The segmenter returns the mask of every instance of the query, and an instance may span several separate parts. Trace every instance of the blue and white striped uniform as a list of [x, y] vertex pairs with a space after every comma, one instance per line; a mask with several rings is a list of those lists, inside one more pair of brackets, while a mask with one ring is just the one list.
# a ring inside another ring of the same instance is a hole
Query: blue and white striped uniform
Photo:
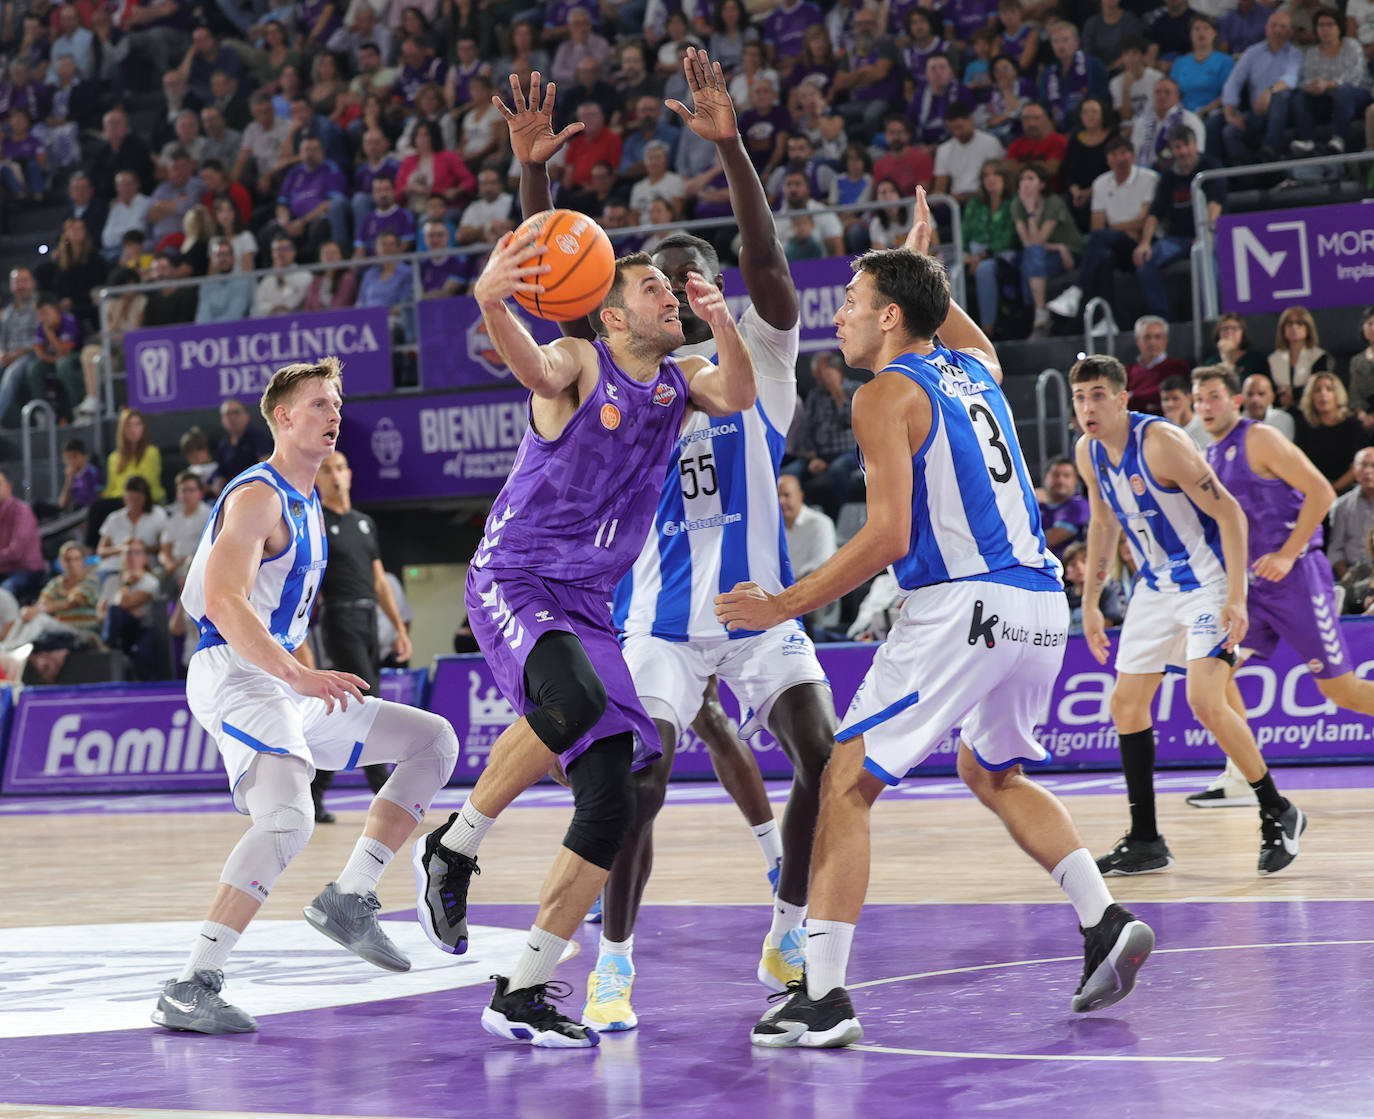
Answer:
[[197, 626], [200, 634], [197, 652], [225, 642], [206, 615], [205, 570], [226, 499], [244, 485], [263, 482], [275, 490], [281, 503], [283, 519], [293, 530], [288, 545], [275, 555], [263, 557], [248, 601], [275, 639], [290, 652], [304, 642], [308, 631], [311, 611], [327, 561], [327, 541], [319, 499], [315, 490], [308, 497], [295, 489], [269, 463], [261, 463], [240, 474], [227, 485], [217, 501], [194, 554], [181, 597], [183, 608]]
[[[781, 331], [765, 322], [751, 304], [740, 318], [739, 329], [756, 367], [757, 400], [752, 409], [721, 418], [694, 412], [680, 438], [667, 472], [653, 527], [635, 564], [616, 589], [613, 615], [639, 695], [653, 716], [675, 725], [680, 734], [697, 714], [707, 678], [715, 673], [734, 690], [750, 734], [765, 722], [773, 699], [795, 683], [826, 680], [799, 621], [790, 620], [767, 632], [728, 630], [715, 618], [714, 598], [742, 581], [753, 581], [774, 594], [793, 582], [777, 489], [778, 472], [797, 397], [795, 373], [800, 325]], [[716, 357], [714, 339], [680, 349], [673, 357]]]
[[1069, 618], [1058, 562], [1045, 542], [1037, 503], [1005, 396], [984, 363], [968, 354], [936, 346], [929, 354], [901, 354], [878, 377], [904, 377], [920, 387], [931, 403], [930, 429], [912, 460], [912, 519], [908, 552], [891, 566], [899, 585], [909, 593], [885, 643], [879, 649], [835, 737], [842, 743], [862, 736], [866, 770], [893, 785], [934, 750], [953, 750], [955, 729], [986, 768], [997, 770], [1024, 763], [1041, 764], [1050, 758], [1032, 732], [1044, 716], [1062, 663]]
[[1104, 446], [1098, 439], [1090, 442], [1090, 455], [1102, 499], [1111, 507], [1124, 530], [1140, 574], [1149, 588], [1165, 593], [1195, 590], [1226, 581], [1219, 527], [1213, 518], [1202, 511], [1181, 489], [1161, 485], [1151, 473], [1145, 460], [1144, 441], [1151, 424], [1169, 422], [1159, 417], [1131, 411], [1129, 436], [1119, 464], [1113, 465]]
[[[235, 477], [220, 495], [193, 558], [180, 602], [199, 629], [200, 640], [188, 666], [187, 703], [193, 715], [216, 741], [225, 766], [236, 809], [247, 812], [239, 784], [258, 756], [299, 757], [308, 767], [335, 770], [395, 759], [394, 744], [376, 743], [363, 750], [382, 700], [372, 697], [327, 711], [324, 701], [295, 693], [286, 683], [236, 653], [207, 617], [205, 577], [209, 554], [218, 535], [223, 507], [230, 494], [250, 484], [271, 486], [280, 501], [283, 521], [292, 531], [285, 549], [263, 558], [247, 600], [279, 645], [293, 651], [306, 640], [312, 608], [326, 563], [327, 549], [321, 506], [313, 487], [308, 497], [292, 486], [269, 463], [261, 463]], [[265, 888], [248, 890], [265, 898]], [[418, 820], [424, 805], [413, 805]]]
[[968, 354], [937, 347], [929, 355], [905, 354], [894, 361], [887, 370], [906, 376], [924, 389], [932, 402], [932, 422], [928, 437], [913, 461], [913, 510], [910, 551], [891, 567], [902, 589], [909, 591], [944, 582], [976, 579], [1062, 594], [1061, 567], [1046, 544], [1032, 483], [1017, 442], [1014, 422], [1007, 400], [984, 365]]

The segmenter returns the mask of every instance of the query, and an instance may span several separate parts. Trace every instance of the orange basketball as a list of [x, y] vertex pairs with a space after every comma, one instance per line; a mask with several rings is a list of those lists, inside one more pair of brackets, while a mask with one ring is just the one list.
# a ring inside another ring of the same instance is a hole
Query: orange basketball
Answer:
[[515, 299], [524, 308], [540, 318], [556, 321], [571, 321], [596, 311], [612, 285], [615, 258], [610, 239], [598, 223], [586, 215], [565, 209], [558, 209], [537, 214], [523, 222], [514, 235], [518, 240], [534, 232], [537, 245], [548, 245], [548, 251], [540, 258], [530, 258], [550, 267], [550, 271], [530, 279], [544, 287], [544, 292], [516, 292]]

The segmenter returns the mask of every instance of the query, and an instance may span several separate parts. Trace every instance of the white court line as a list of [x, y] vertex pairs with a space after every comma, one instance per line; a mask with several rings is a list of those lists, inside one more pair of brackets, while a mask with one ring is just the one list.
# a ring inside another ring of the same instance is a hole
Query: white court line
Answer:
[[1173, 1057], [1169, 1056], [1022, 1054], [925, 1050], [873, 1045], [856, 1044], [846, 1047], [856, 1051], [944, 1058], [1031, 1061], [1116, 1062], [1143, 1063], [1217, 1063], [1223, 1061], [1223, 1057]]

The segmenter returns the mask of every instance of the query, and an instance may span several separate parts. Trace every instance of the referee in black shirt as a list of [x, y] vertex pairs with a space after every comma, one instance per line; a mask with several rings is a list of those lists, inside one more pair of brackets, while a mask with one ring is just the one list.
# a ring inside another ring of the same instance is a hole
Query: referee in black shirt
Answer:
[[[370, 695], [380, 695], [380, 652], [376, 613], [378, 605], [396, 629], [395, 660], [405, 662], [411, 655], [411, 643], [380, 559], [376, 527], [371, 518], [351, 507], [351, 472], [345, 455], [336, 451], [322, 462], [316, 481], [323, 507], [328, 543], [328, 561], [319, 590], [323, 608], [321, 631], [324, 650], [335, 669], [356, 674], [370, 684]], [[332, 823], [335, 817], [323, 808], [323, 795], [332, 782], [333, 772], [319, 769], [311, 786], [317, 823]], [[386, 765], [378, 764], [364, 767], [371, 791], [378, 792], [389, 776]]]

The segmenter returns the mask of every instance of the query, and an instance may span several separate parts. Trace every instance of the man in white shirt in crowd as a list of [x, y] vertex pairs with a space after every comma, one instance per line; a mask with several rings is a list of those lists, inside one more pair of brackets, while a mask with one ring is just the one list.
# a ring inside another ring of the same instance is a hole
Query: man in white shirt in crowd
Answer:
[[933, 193], [952, 195], [961, 205], [979, 191], [982, 166], [988, 161], [1001, 159], [1005, 153], [1004, 145], [994, 135], [975, 129], [970, 108], [956, 101], [946, 111], [945, 118], [950, 137], [938, 145], [935, 155]]
[[1253, 374], [1245, 378], [1242, 387], [1244, 415], [1250, 419], [1268, 424], [1276, 429], [1291, 442], [1295, 436], [1295, 423], [1292, 414], [1275, 407], [1275, 394], [1273, 381], [1266, 374]]
[[1123, 36], [1120, 46], [1119, 62], [1121, 69], [1108, 83], [1112, 104], [1124, 124], [1144, 113], [1150, 105], [1155, 84], [1165, 76], [1161, 71], [1145, 64], [1149, 43], [1140, 35]]
[[1142, 227], [1154, 199], [1159, 176], [1155, 171], [1135, 165], [1132, 142], [1118, 135], [1107, 142], [1105, 152], [1109, 169], [1094, 180], [1091, 190], [1091, 228], [1075, 283], [1046, 305], [1056, 315], [1074, 318], [1079, 312], [1085, 290], [1114, 302], [1114, 268], [1134, 272], [1132, 255], [1139, 242]]
[[644, 147], [643, 159], [646, 175], [634, 184], [630, 192], [628, 203], [632, 214], [632, 224], [637, 225], [649, 222], [649, 207], [654, 198], [662, 198], [668, 203], [675, 217], [681, 217], [686, 197], [686, 184], [682, 177], [669, 169], [669, 146], [661, 140], [651, 140]]
[[283, 233], [272, 241], [271, 254], [274, 271], [260, 279], [254, 296], [253, 317], [260, 317], [297, 311], [302, 305], [311, 280], [310, 272], [296, 267], [296, 252], [294, 242]]
[[478, 172], [478, 196], [464, 209], [460, 218], [457, 238], [459, 245], [477, 242], [494, 242], [516, 226], [512, 218], [513, 196], [502, 189], [502, 180], [499, 172], [489, 167]]
[[[1356, 485], [1338, 498], [1330, 510], [1330, 534], [1327, 549], [1327, 556], [1338, 579], [1342, 578], [1351, 567], [1369, 559], [1368, 534], [1374, 523], [1374, 448], [1364, 448], [1356, 453], [1353, 464]], [[1360, 612], [1361, 604], [1355, 603], [1356, 612]]]
[[147, 231], [147, 218], [152, 199], [139, 191], [139, 179], [132, 171], [122, 170], [115, 175], [116, 197], [110, 204], [105, 224], [101, 236], [101, 250], [107, 261], [115, 261], [121, 253], [123, 237], [129, 230]]
[[802, 171], [789, 171], [784, 178], [782, 202], [775, 216], [775, 223], [778, 240], [785, 245], [792, 236], [792, 224], [786, 215], [794, 211], [812, 212], [816, 236], [825, 248], [827, 256], [837, 257], [843, 255], [843, 230], [839, 219], [832, 213], [814, 213], [824, 207], [811, 196], [809, 181]]
[[[823, 511], [805, 504], [800, 482], [794, 475], [782, 474], [777, 485], [793, 579], [799, 579], [816, 570], [837, 551], [835, 523]], [[811, 630], [830, 628], [838, 623], [840, 603], [838, 599], [808, 615], [804, 620]]]

